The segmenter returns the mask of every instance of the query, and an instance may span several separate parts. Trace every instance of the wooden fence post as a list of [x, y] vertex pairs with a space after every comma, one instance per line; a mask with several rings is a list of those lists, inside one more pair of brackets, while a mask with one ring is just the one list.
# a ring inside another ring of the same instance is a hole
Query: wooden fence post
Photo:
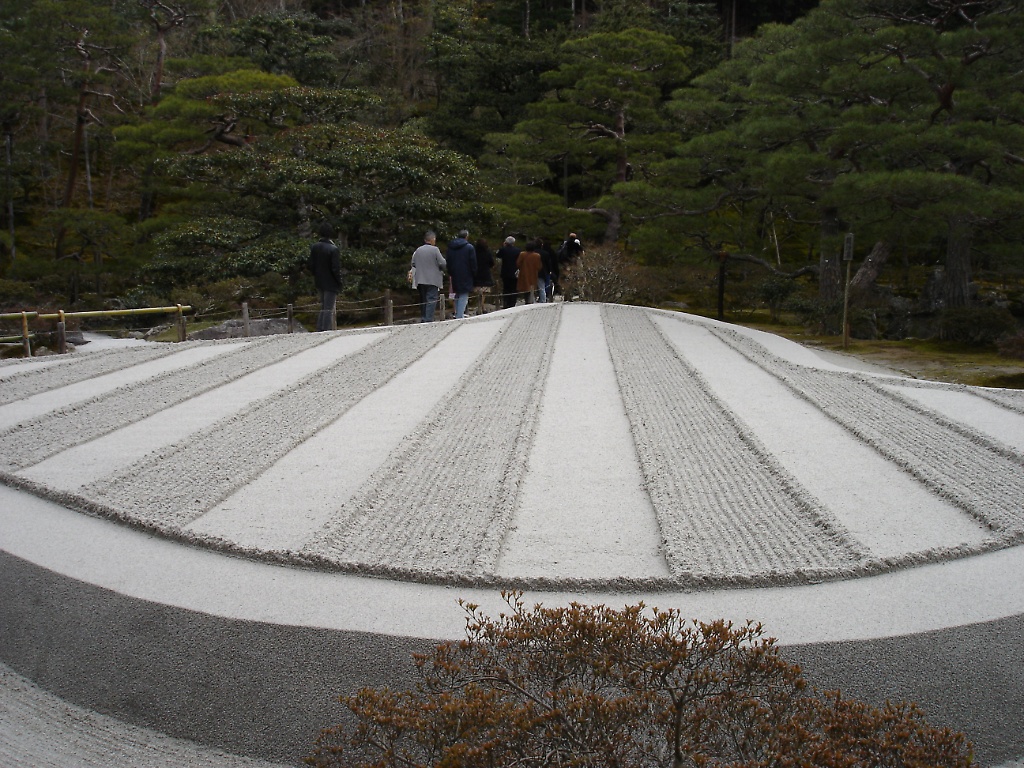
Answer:
[[182, 305], [178, 304], [177, 307], [177, 313], [175, 321], [178, 342], [183, 342], [187, 340], [187, 333], [185, 319]]
[[287, 316], [287, 321], [288, 333], [290, 334], [294, 332], [294, 312], [293, 305], [289, 303], [286, 308]]
[[393, 313], [393, 300], [390, 289], [385, 289], [384, 300], [384, 322], [385, 326], [390, 326], [394, 324]]
[[245, 337], [250, 337], [251, 333], [250, 327], [249, 312], [248, 303], [243, 301], [242, 306], [242, 316], [244, 327], [244, 333]]
[[58, 310], [57, 338], [58, 354], [67, 354], [66, 324], [63, 310]]
[[32, 353], [31, 344], [29, 336], [28, 319], [28, 314], [24, 310], [22, 313], [22, 333], [24, 350], [25, 350], [26, 357], [32, 357]]

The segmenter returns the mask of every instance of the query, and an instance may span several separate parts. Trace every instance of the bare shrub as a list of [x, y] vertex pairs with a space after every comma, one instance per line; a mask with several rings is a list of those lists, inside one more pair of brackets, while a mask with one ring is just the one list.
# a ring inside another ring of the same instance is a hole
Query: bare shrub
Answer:
[[761, 625], [687, 622], [678, 612], [649, 609], [641, 604], [618, 609], [574, 604], [566, 608], [524, 607], [520, 593], [504, 594], [511, 611], [492, 619], [468, 603], [466, 639], [438, 644], [432, 654], [414, 656], [420, 679], [415, 690], [395, 692], [368, 688], [342, 700], [355, 716], [354, 726], [329, 728], [321, 734], [308, 765], [356, 768], [448, 768], [534, 766], [649, 768], [699, 766], [826, 768], [966, 767], [973, 762], [963, 735], [926, 725], [921, 712], [912, 705], [887, 705], [883, 709], [808, 688], [798, 667], [781, 660], [773, 639], [763, 637]]
[[578, 257], [573, 265], [563, 269], [564, 273], [561, 280], [566, 298], [595, 302], [628, 303], [635, 299], [641, 279], [639, 268], [618, 249], [598, 246]]

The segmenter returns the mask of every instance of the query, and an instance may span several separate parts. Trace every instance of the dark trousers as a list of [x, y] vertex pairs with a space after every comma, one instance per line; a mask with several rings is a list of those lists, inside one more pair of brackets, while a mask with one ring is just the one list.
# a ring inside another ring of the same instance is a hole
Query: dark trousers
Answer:
[[336, 330], [336, 312], [337, 292], [319, 291], [321, 303], [321, 309], [317, 318], [316, 331], [321, 331]]
[[510, 279], [503, 279], [503, 308], [508, 309], [515, 306], [519, 296], [517, 278]]

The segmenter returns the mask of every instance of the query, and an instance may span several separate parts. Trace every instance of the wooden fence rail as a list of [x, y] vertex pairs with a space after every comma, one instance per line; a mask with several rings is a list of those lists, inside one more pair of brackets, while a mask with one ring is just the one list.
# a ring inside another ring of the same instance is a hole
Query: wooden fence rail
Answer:
[[178, 341], [185, 341], [186, 331], [184, 313], [192, 311], [192, 307], [178, 304], [170, 307], [155, 307], [115, 310], [100, 310], [73, 312], [66, 312], [62, 310], [52, 313], [26, 312], [0, 314], [0, 320], [21, 320], [22, 332], [20, 337], [11, 337], [22, 340], [27, 358], [32, 356], [31, 341], [34, 335], [30, 333], [28, 323], [29, 319], [42, 320], [57, 320], [58, 351], [63, 354], [67, 352], [66, 331], [66, 318], [105, 317], [157, 314], [175, 314]]

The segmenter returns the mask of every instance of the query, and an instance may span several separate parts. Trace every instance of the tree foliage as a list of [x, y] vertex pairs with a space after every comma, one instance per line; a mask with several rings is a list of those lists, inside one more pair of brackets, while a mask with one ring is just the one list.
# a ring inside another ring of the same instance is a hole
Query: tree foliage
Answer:
[[[824, 314], [841, 296], [839, 252], [846, 231], [855, 231], [861, 253], [872, 253], [855, 281], [858, 301], [884, 273], [889, 253], [910, 265], [944, 265], [943, 307], [973, 302], [977, 267], [1011, 277], [1024, 271], [1019, 244], [1024, 237], [1024, 90], [1021, 46], [1024, 12], [1014, 0], [944, 0], [926, 3], [840, 0], [793, 0], [726, 5], [689, 0], [448, 0], [375, 3], [281, 0], [8, 0], [0, 10], [0, 119], [4, 148], [0, 190], [0, 277], [35, 281], [97, 265], [95, 302], [112, 302], [142, 281], [168, 301], [183, 285], [272, 267], [297, 291], [295, 265], [317, 216], [334, 220], [367, 284], [400, 285], [400, 255], [418, 241], [423, 226], [449, 231], [470, 224], [495, 239], [508, 233], [557, 239], [572, 231], [650, 264], [702, 263], [721, 250], [789, 275], [814, 273]], [[345, 155], [330, 144], [329, 134], [367, 145]], [[96, 230], [103, 222], [103, 247], [81, 233]], [[58, 301], [79, 300], [71, 286]], [[750, 38], [733, 45], [732, 31]]]
[[839, 261], [844, 233], [854, 229], [865, 243], [898, 244], [925, 259], [944, 251], [946, 306], [967, 304], [973, 251], [1014, 254], [1021, 235], [1022, 127], [1019, 95], [1022, 90], [1019, 44], [1024, 17], [1017, 3], [958, 0], [926, 4], [833, 0], [789, 26], [770, 25], [738, 48], [736, 58], [698, 79], [693, 88], [678, 92], [671, 108], [687, 141], [651, 182], [622, 188], [644, 229], [670, 231], [702, 248], [754, 252], [768, 248], [768, 223], [791, 237], [798, 253], [818, 250], [821, 299], [834, 303], [839, 295]]
[[520, 594], [507, 593], [509, 612], [492, 619], [468, 603], [465, 640], [439, 644], [432, 654], [414, 656], [420, 680], [415, 690], [364, 689], [342, 700], [354, 715], [354, 725], [325, 729], [308, 764], [354, 768], [456, 768], [460, 766], [672, 767], [694, 766], [844, 768], [861, 767], [938, 768], [971, 765], [970, 750], [962, 735], [929, 726], [919, 708], [906, 704], [888, 704], [880, 708], [809, 688], [797, 667], [787, 663], [759, 625], [685, 621], [677, 611], [648, 609], [641, 604], [617, 610], [574, 603], [565, 608], [526, 607]]

